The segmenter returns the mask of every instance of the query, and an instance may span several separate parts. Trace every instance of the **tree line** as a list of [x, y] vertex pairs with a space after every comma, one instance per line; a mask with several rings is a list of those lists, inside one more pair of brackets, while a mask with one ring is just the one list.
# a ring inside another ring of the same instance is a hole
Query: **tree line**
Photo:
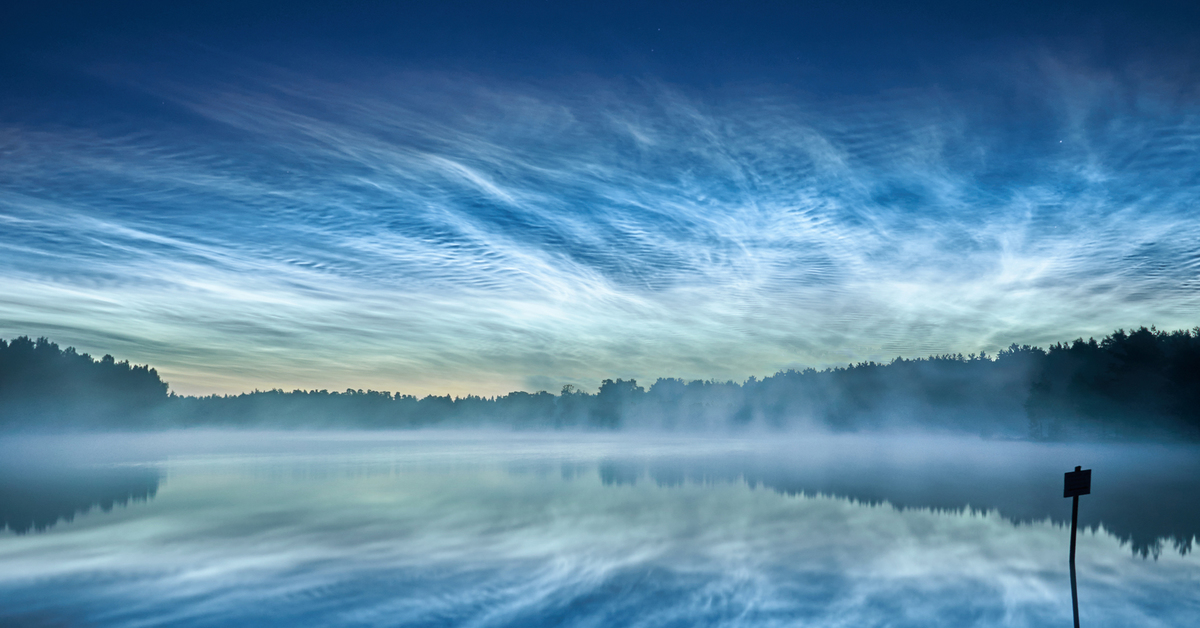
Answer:
[[132, 365], [127, 361], [118, 362], [109, 354], [97, 360], [85, 353], [78, 353], [72, 346], [64, 349], [44, 338], [19, 337], [11, 341], [0, 340], [0, 428], [39, 427], [82, 427], [93, 426], [152, 427], [169, 400], [168, 384], [162, 381], [155, 369], [146, 366]]
[[813, 429], [840, 431], [923, 430], [981, 434], [985, 436], [1058, 440], [1081, 438], [1180, 438], [1200, 441], [1200, 328], [1167, 332], [1143, 327], [1131, 332], [1119, 330], [1098, 341], [1080, 339], [1043, 348], [1015, 344], [995, 354], [956, 354], [853, 364], [838, 368], [789, 370], [741, 383], [660, 378], [647, 388], [633, 380], [605, 379], [595, 394], [565, 386], [558, 394], [518, 392], [492, 397], [417, 396], [372, 390], [269, 390], [234, 395], [182, 396], [172, 394], [153, 368], [120, 362], [107, 355], [99, 360], [41, 338], [0, 341], [0, 428], [132, 429], [212, 426], [364, 428], [477, 427], [485, 426], [536, 429], [792, 430]]

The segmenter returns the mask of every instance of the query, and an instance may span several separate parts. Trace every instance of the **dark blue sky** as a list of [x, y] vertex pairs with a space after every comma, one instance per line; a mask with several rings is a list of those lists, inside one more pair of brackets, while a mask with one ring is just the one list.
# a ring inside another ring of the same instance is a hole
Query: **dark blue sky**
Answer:
[[85, 350], [154, 363], [181, 392], [232, 391], [258, 387], [370, 387], [411, 392], [493, 393], [575, 384], [592, 389], [602, 377], [745, 378], [791, 367], [1051, 342], [1141, 324], [1191, 328], [1200, 309], [1200, 99], [1197, 90], [1200, 11], [1194, 3], [969, 4], [827, 3], [304, 3], [28, 3], [0, 10], [0, 336], [46, 335]]
[[654, 76], [667, 82], [703, 87], [740, 82], [803, 81], [816, 92], [867, 93], [883, 88], [927, 86], [936, 82], [973, 83], [968, 67], [995, 56], [1038, 48], [1079, 56], [1098, 67], [1121, 70], [1131, 62], [1148, 62], [1183, 79], [1194, 62], [1200, 9], [1192, 2], [965, 3], [823, 2], [702, 3], [690, 2], [628, 3], [492, 2], [204, 2], [200, 3], [126, 2], [47, 2], [15, 3], [4, 10], [3, 43], [6, 79], [19, 78], [21, 89], [40, 96], [82, 88], [81, 65], [122, 61], [150, 64], [161, 71], [190, 70], [230, 64], [230, 59], [206, 58], [191, 47], [244, 54], [276, 63], [307, 62], [326, 55], [427, 70], [476, 72], [509, 79], [555, 79], [586, 73], [606, 77]]

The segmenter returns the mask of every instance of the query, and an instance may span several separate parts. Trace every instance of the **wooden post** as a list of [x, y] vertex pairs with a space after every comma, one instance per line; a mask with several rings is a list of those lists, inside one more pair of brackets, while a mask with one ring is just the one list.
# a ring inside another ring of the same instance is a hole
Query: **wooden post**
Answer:
[[1076, 538], [1079, 500], [1079, 496], [1090, 494], [1091, 470], [1082, 470], [1080, 466], [1076, 466], [1074, 471], [1065, 473], [1064, 478], [1064, 497], [1073, 497], [1069, 562], [1073, 612], [1074, 628], [1079, 628], [1079, 616], [1075, 557], [1076, 555]]
[[1079, 495], [1074, 495], [1073, 500], [1071, 531], [1069, 559], [1072, 602], [1074, 622], [1074, 628], [1079, 628], [1079, 617], [1077, 587], [1076, 566], [1075, 555], [1076, 557], [1076, 535], [1079, 499]]

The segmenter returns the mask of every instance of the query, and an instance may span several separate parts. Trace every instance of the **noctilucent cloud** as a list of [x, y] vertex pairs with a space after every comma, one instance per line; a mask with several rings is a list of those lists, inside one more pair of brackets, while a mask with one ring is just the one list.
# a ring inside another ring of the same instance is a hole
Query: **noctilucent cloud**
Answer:
[[62, 344], [154, 365], [176, 392], [188, 394], [274, 388], [370, 388], [419, 394], [502, 394], [512, 390], [594, 389], [602, 378], [744, 379], [790, 368], [984, 350], [1102, 335], [1120, 327], [1192, 328], [1200, 321], [1200, 104], [1195, 6], [988, 9], [755, 5], [573, 8], [532, 3], [449, 3], [418, 9], [382, 4], [216, 4], [204, 9], [175, 9], [144, 3], [94, 7], [52, 3], [7, 11], [0, 55], [0, 277], [0, 337], [46, 335]]

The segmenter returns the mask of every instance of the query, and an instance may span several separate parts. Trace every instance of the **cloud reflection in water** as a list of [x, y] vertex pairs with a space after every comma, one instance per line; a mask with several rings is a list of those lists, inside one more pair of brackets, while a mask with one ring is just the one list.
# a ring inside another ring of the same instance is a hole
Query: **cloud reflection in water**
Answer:
[[[1015, 524], [1002, 513], [909, 508], [822, 494], [785, 494], [714, 473], [706, 479], [684, 469], [678, 482], [657, 482], [646, 469], [663, 469], [722, 452], [767, 459], [783, 448], [705, 438], [640, 444], [620, 439], [567, 440], [497, 436], [450, 437], [441, 442], [414, 437], [344, 444], [277, 445], [261, 450], [172, 457], [166, 468], [170, 481], [145, 505], [59, 526], [43, 534], [0, 537], [0, 607], [9, 618], [39, 617], [101, 625], [401, 625], [412, 626], [665, 625], [1042, 626], [1069, 623], [1065, 527], [1047, 520]], [[1165, 551], [1155, 560], [1143, 559], [1103, 528], [1080, 535], [1080, 583], [1083, 618], [1090, 626], [1183, 625], [1200, 603], [1193, 586], [1200, 571], [1194, 556]], [[933, 454], [933, 466], [957, 456], [975, 457], [980, 449], [967, 443], [956, 453]], [[829, 442], [793, 453], [832, 461]], [[865, 458], [888, 459], [879, 446]]]

